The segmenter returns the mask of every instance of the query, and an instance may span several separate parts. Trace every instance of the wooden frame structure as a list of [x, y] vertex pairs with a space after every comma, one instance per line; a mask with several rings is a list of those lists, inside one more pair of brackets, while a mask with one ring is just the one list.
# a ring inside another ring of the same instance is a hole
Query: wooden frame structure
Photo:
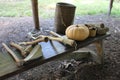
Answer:
[[[39, 21], [38, 8], [38, 0], [31, 0], [32, 4], [32, 6], [33, 16], [35, 29], [40, 30], [40, 28], [39, 25], [40, 27]], [[108, 13], [109, 16], [111, 13], [112, 8], [113, 4], [113, 1], [115, 0], [110, 0], [109, 8]]]
[[[19, 73], [30, 69], [43, 64], [53, 60], [55, 60], [62, 57], [62, 56], [69, 55], [69, 53], [75, 51], [75, 49], [74, 47], [69, 47], [62, 44], [58, 42], [54, 41], [53, 40], [51, 45], [51, 42], [50, 41], [46, 43], [43, 42], [39, 44], [43, 47], [42, 48], [43, 57], [27, 63], [23, 66], [21, 67], [17, 67], [14, 62], [13, 60], [13, 62], [9, 62], [10, 55], [6, 55], [6, 57], [4, 54], [0, 54], [0, 80], [2, 80], [12, 76]], [[84, 41], [78, 42], [77, 43], [77, 47], [76, 49], [79, 49], [87, 46], [91, 44], [95, 44], [95, 48], [96, 47], [98, 52], [97, 54], [101, 63], [103, 62], [104, 48], [103, 44], [103, 40], [107, 37], [111, 35], [109, 34], [105, 34], [107, 35], [97, 36], [93, 38], [89, 38]], [[31, 0], [32, 2], [33, 16], [36, 30], [37, 29], [39, 29], [39, 24], [38, 9], [38, 5], [37, 1], [39, 0]], [[9, 66], [13, 65], [13, 67], [12, 68]], [[114, 0], [110, 0], [112, 1]], [[5, 60], [6, 59], [8, 60]]]

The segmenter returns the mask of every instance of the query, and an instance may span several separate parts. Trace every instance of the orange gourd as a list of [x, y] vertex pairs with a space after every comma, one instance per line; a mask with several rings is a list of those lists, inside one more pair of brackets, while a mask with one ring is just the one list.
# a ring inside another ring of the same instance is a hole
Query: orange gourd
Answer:
[[71, 25], [66, 29], [65, 33], [67, 37], [74, 40], [81, 41], [86, 40], [84, 39], [88, 38], [89, 34], [89, 31], [88, 27], [84, 26], [86, 25], [79, 24], [77, 25]]

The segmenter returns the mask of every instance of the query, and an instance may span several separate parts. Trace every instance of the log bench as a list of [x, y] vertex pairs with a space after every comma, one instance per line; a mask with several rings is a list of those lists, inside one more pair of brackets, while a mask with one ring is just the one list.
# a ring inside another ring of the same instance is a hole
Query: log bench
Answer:
[[103, 42], [106, 37], [110, 36], [110, 34], [105, 34], [107, 35], [97, 36], [93, 38], [89, 38], [83, 41], [77, 42], [77, 46], [76, 49], [73, 47], [68, 46], [56, 41], [52, 41], [52, 44], [51, 41], [46, 42], [48, 43], [44, 42], [40, 42], [39, 44], [40, 44], [42, 48], [42, 52], [43, 56], [42, 57], [26, 63], [22, 66], [20, 67], [16, 66], [15, 61], [13, 61], [13, 60], [9, 54], [6, 54], [0, 53], [0, 80], [2, 80], [10, 77], [14, 75], [30, 69], [38, 66], [48, 62], [52, 61], [56, 59], [58, 59], [66, 55], [70, 55], [68, 54], [74, 51], [87, 46], [91, 44], [95, 44], [95, 48], [96, 47], [98, 52], [97, 54], [100, 58], [101, 63], [103, 62], [104, 46], [103, 47], [104, 43]]

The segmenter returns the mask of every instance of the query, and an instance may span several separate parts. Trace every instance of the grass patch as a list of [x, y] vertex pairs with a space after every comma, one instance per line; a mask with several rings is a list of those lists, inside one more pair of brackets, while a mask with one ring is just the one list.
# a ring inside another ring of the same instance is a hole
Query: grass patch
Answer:
[[[2, 0], [0, 2], [0, 16], [9, 17], [17, 17], [28, 16], [32, 16], [31, 0], [23, 0], [17, 1], [15, 2], [14, 0], [10, 2], [7, 1], [6, 3], [5, 0], [2, 1]], [[102, 14], [107, 14], [108, 10], [109, 2], [109, 0], [73, 0], [72, 5], [73, 3], [76, 7], [77, 5], [76, 11], [76, 15], [87, 15]], [[62, 2], [69, 1], [71, 0], [38, 0], [39, 6], [38, 4], [39, 8], [39, 13], [40, 17], [47, 18], [54, 17], [56, 3], [58, 2]], [[120, 10], [119, 5], [120, 7], [120, 2], [114, 2], [112, 11], [111, 15], [120, 16]]]
[[27, 16], [31, 16], [32, 14], [30, 13], [32, 13], [30, 0], [29, 1], [25, 1], [15, 2], [1, 2], [0, 5], [0, 16], [4, 16], [5, 18], [5, 16], [14, 17]]

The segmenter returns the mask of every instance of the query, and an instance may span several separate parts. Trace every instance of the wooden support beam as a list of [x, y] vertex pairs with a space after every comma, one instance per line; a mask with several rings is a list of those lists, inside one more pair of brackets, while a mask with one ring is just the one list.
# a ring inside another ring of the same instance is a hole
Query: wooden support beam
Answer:
[[115, 0], [110, 0], [109, 6], [108, 15], [110, 16], [113, 5], [113, 1]]
[[38, 8], [38, 0], [31, 0], [32, 4], [33, 17], [35, 29], [39, 30], [40, 29], [39, 26], [39, 21]]
[[97, 54], [101, 64], [103, 64], [104, 60], [103, 61], [104, 53], [104, 49], [103, 40], [98, 40], [100, 41], [96, 41], [95, 44], [95, 45], [97, 49]]

